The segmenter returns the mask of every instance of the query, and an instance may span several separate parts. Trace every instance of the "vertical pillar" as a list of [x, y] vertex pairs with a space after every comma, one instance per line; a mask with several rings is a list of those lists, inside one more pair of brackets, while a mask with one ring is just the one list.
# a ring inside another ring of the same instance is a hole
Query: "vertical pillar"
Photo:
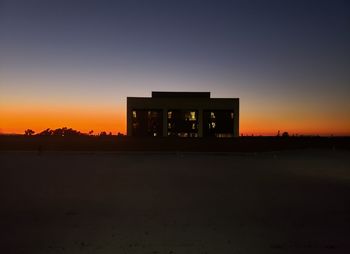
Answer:
[[198, 114], [198, 135], [199, 137], [203, 137], [203, 121], [204, 123], [203, 118], [203, 110], [201, 109], [199, 109]]
[[167, 137], [168, 128], [167, 127], [168, 110], [167, 108], [163, 108], [163, 137]]

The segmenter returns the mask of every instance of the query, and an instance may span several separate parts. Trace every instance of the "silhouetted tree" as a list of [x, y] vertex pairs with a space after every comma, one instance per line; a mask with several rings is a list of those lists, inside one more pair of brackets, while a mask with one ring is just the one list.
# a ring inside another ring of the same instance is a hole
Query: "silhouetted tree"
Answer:
[[283, 132], [282, 135], [282, 137], [289, 137], [289, 133], [287, 132]]
[[26, 136], [30, 136], [34, 134], [36, 132], [30, 129], [27, 129], [27, 131], [26, 129], [24, 133]]
[[55, 136], [64, 136], [64, 133], [66, 128], [59, 128], [54, 130], [53, 129], [52, 135]]
[[42, 136], [51, 136], [53, 132], [50, 128], [49, 128], [45, 130], [37, 134], [37, 135]]
[[38, 134], [38, 135], [45, 136], [75, 136], [84, 135], [79, 131], [75, 130], [71, 128], [63, 127], [64, 128], [59, 128], [54, 130], [48, 129], [45, 130]]
[[90, 135], [92, 135], [94, 131], [92, 130], [91, 130], [87, 133]]
[[103, 132], [100, 132], [99, 136], [107, 136], [107, 133], [105, 131], [101, 131]]

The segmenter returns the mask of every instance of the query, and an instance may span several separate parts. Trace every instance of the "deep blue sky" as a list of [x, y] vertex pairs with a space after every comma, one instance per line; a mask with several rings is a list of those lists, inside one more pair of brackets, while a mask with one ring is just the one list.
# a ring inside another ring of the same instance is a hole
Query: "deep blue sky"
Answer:
[[[341, 0], [245, 1], [114, 1], [98, 0], [94, 1], [0, 0], [0, 106], [7, 107], [36, 104], [50, 107], [63, 102], [76, 107], [94, 106], [98, 109], [101, 105], [125, 111], [125, 96], [149, 96], [152, 90], [211, 91], [214, 97], [241, 97], [242, 126], [245, 132], [259, 132], [259, 128], [254, 129], [255, 124], [265, 119], [274, 124], [271, 128], [271, 133], [281, 128], [304, 132], [316, 131], [331, 133], [336, 128], [339, 133], [350, 132], [350, 104], [348, 100], [350, 93], [350, 1]], [[322, 118], [333, 121], [337, 124], [322, 130]], [[10, 127], [0, 122], [4, 130]]]

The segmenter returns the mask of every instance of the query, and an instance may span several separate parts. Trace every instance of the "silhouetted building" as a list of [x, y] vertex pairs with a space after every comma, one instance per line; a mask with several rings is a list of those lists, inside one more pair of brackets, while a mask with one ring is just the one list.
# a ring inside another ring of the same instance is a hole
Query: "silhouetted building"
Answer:
[[152, 97], [127, 97], [127, 136], [168, 136], [191, 137], [237, 137], [239, 134], [239, 98], [210, 98], [210, 92], [152, 92]]

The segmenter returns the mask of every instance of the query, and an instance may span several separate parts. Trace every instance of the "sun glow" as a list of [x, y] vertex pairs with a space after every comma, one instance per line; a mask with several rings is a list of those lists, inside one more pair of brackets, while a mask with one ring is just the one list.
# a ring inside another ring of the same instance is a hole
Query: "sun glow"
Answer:
[[19, 107], [15, 108], [0, 109], [0, 129], [1, 133], [14, 133], [21, 134], [28, 128], [33, 130], [37, 133], [48, 128], [53, 129], [67, 127], [86, 133], [90, 132], [92, 129], [94, 134], [97, 134], [103, 131], [110, 132], [114, 134], [121, 133], [125, 133], [126, 129], [126, 123], [124, 111], [119, 110], [116, 108], [82, 108], [78, 107], [72, 108], [53, 108], [48, 107], [44, 108], [29, 107]]

